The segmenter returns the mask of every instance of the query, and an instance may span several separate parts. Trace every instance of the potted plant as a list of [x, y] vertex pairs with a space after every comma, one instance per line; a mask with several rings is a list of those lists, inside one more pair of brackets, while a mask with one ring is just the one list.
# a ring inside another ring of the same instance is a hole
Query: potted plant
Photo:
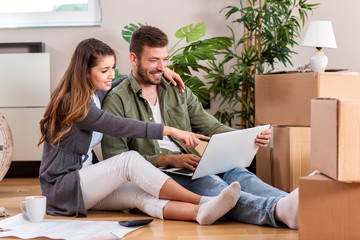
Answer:
[[[218, 54], [224, 54], [226, 49], [230, 47], [232, 43], [230, 37], [216, 37], [203, 40], [198, 40], [206, 34], [206, 27], [204, 21], [196, 24], [190, 24], [181, 28], [176, 31], [175, 36], [179, 41], [173, 45], [169, 51], [169, 56], [170, 64], [168, 67], [179, 74], [187, 87], [189, 87], [198, 98], [203, 105], [207, 105], [209, 100], [209, 91], [202, 80], [197, 76], [191, 73], [194, 71], [199, 72], [200, 69], [206, 72], [212, 71], [206, 63], [206, 61], [215, 61]], [[130, 24], [124, 27], [122, 32], [122, 36], [126, 42], [130, 43], [131, 34], [143, 24], [139, 23], [137, 24]], [[186, 46], [178, 47], [180, 43], [185, 40], [187, 44]], [[123, 76], [123, 75], [117, 72], [116, 78]]]
[[[279, 62], [285, 65], [291, 64], [291, 54], [295, 53], [290, 49], [297, 44], [296, 40], [300, 35], [300, 31], [308, 17], [308, 13], [312, 11], [318, 4], [307, 4], [305, 0], [266, 0], [262, 1], [250, 0], [246, 0], [246, 7], [241, 0], [239, 0], [239, 6], [227, 6], [219, 12], [225, 12], [226, 19], [237, 16], [232, 22], [238, 24], [240, 30], [234, 31], [231, 27], [227, 26], [231, 32], [231, 38], [232, 46], [226, 49], [223, 60], [219, 62], [214, 60], [209, 61], [211, 70], [205, 77], [210, 80], [210, 91], [212, 94], [212, 99], [220, 102], [220, 108], [226, 104], [226, 108], [218, 110], [215, 115], [221, 122], [226, 123], [231, 126], [235, 125], [240, 128], [245, 128], [254, 126], [254, 80], [255, 74], [273, 71], [275, 62]], [[237, 41], [235, 32], [241, 32], [242, 36]], [[240, 123], [233, 123], [236, 118], [240, 118]]]
[[[220, 109], [214, 114], [221, 122], [240, 128], [246, 128], [254, 126], [254, 82], [255, 74], [273, 71], [275, 62], [292, 65], [291, 61], [292, 47], [297, 45], [296, 39], [300, 36], [300, 30], [304, 25], [309, 13], [320, 4], [306, 4], [307, 0], [246, 0], [246, 7], [243, 3], [243, 0], [239, 0], [239, 6], [228, 6], [222, 9], [220, 13], [225, 12], [225, 18], [239, 16], [231, 22], [237, 24], [240, 30], [235, 30], [229, 26], [230, 37], [216, 37], [202, 40], [198, 40], [205, 35], [206, 28], [204, 23], [192, 24], [181, 28], [174, 34], [179, 40], [169, 52], [171, 58], [169, 67], [180, 74], [185, 83], [198, 97], [202, 103], [206, 104], [209, 98], [209, 92], [212, 96], [211, 100], [220, 102]], [[124, 27], [122, 34], [124, 39], [129, 42], [132, 32], [142, 24], [131, 24]], [[209, 90], [205, 85], [192, 71], [200, 71], [205, 71], [205, 78], [209, 80]], [[185, 39], [188, 45], [176, 49], [177, 44]], [[238, 40], [235, 33], [243, 33]], [[237, 118], [240, 122], [236, 123]]]

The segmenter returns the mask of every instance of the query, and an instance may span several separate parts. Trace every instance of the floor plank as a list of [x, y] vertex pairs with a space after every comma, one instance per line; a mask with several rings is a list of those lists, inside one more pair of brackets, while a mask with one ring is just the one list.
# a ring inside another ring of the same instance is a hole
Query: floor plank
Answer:
[[[175, 221], [155, 219], [152, 223], [147, 226], [132, 232], [126, 235], [126, 239], [139, 240], [150, 240], [154, 239], [159, 240], [219, 240], [231, 240], [235, 239], [250, 240], [298, 240], [298, 231], [288, 229], [249, 225], [235, 222], [219, 221], [210, 226], [201, 226], [194, 222]], [[25, 196], [36, 195], [40, 195], [41, 191], [38, 178], [4, 178], [0, 183], [0, 205], [9, 211], [12, 217], [22, 212], [19, 207], [20, 202], [23, 201]], [[87, 218], [78, 220], [105, 221], [115, 221], [144, 218], [149, 216], [139, 213], [125, 213], [121, 211], [89, 211]], [[70, 217], [57, 217], [46, 215], [46, 219], [74, 219]], [[17, 238], [0, 238], [1, 239], [19, 239]], [[0, 218], [1, 221], [6, 218]], [[37, 238], [40, 239], [47, 239], [45, 238]]]

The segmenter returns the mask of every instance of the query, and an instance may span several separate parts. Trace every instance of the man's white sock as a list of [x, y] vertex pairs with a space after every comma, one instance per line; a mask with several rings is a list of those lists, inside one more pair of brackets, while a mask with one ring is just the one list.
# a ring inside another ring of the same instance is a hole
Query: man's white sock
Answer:
[[280, 221], [287, 225], [290, 228], [294, 229], [298, 229], [298, 213], [299, 199], [299, 195], [298, 188], [293, 191], [283, 198], [280, 199], [277, 204], [275, 208], [275, 218]]

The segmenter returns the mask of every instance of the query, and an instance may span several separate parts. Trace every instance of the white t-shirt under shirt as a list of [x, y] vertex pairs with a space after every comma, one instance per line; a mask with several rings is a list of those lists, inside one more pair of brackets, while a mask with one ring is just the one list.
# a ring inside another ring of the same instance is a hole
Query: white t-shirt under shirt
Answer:
[[[93, 156], [92, 152], [93, 148], [101, 142], [103, 135], [103, 134], [99, 132], [93, 131], [92, 135], [92, 139], [89, 148], [87, 155], [87, 159], [85, 155], [83, 160], [85, 160], [83, 163], [82, 168], [92, 165]], [[163, 148], [168, 149], [175, 152], [181, 152], [181, 150], [175, 142], [171, 141], [169, 137], [165, 136], [164, 135], [163, 140], [158, 140], [158, 141], [160, 148]], [[150, 103], [149, 104], [153, 113], [154, 121], [157, 123], [164, 123], [162, 118], [158, 99], [157, 98], [155, 106]], [[94, 92], [93, 99], [95, 104], [100, 110], [101, 108], [100, 101], [97, 95]]]
[[[158, 141], [160, 148], [163, 148], [168, 149], [175, 152], [181, 152], [181, 150], [175, 142], [171, 141], [169, 137], [165, 136], [164, 135], [163, 140], [158, 140]], [[149, 102], [149, 104], [153, 113], [154, 121], [157, 123], [164, 123], [162, 118], [159, 103], [158, 99], [157, 97], [155, 106], [153, 105]]]
[[[87, 155], [87, 159], [86, 156], [85, 155], [83, 160], [85, 160], [82, 165], [82, 168], [92, 165], [93, 155], [92, 151], [94, 147], [100, 143], [102, 139], [103, 135], [103, 134], [99, 132], [93, 131], [92, 136], [92, 138]], [[92, 97], [96, 106], [100, 109], [101, 109], [101, 106], [100, 101], [97, 95], [94, 93], [93, 97]], [[86, 160], [84, 159], [86, 158]]]

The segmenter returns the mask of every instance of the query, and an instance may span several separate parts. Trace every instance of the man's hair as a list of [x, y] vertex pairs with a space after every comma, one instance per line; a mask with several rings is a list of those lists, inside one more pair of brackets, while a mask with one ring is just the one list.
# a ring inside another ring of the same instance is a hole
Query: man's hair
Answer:
[[158, 28], [151, 26], [141, 26], [141, 27], [134, 31], [131, 37], [130, 46], [129, 48], [131, 53], [132, 52], [136, 54], [135, 55], [139, 58], [140, 58], [143, 51], [144, 46], [153, 47], [166, 47], [168, 44], [168, 38], [166, 34], [161, 30]]

